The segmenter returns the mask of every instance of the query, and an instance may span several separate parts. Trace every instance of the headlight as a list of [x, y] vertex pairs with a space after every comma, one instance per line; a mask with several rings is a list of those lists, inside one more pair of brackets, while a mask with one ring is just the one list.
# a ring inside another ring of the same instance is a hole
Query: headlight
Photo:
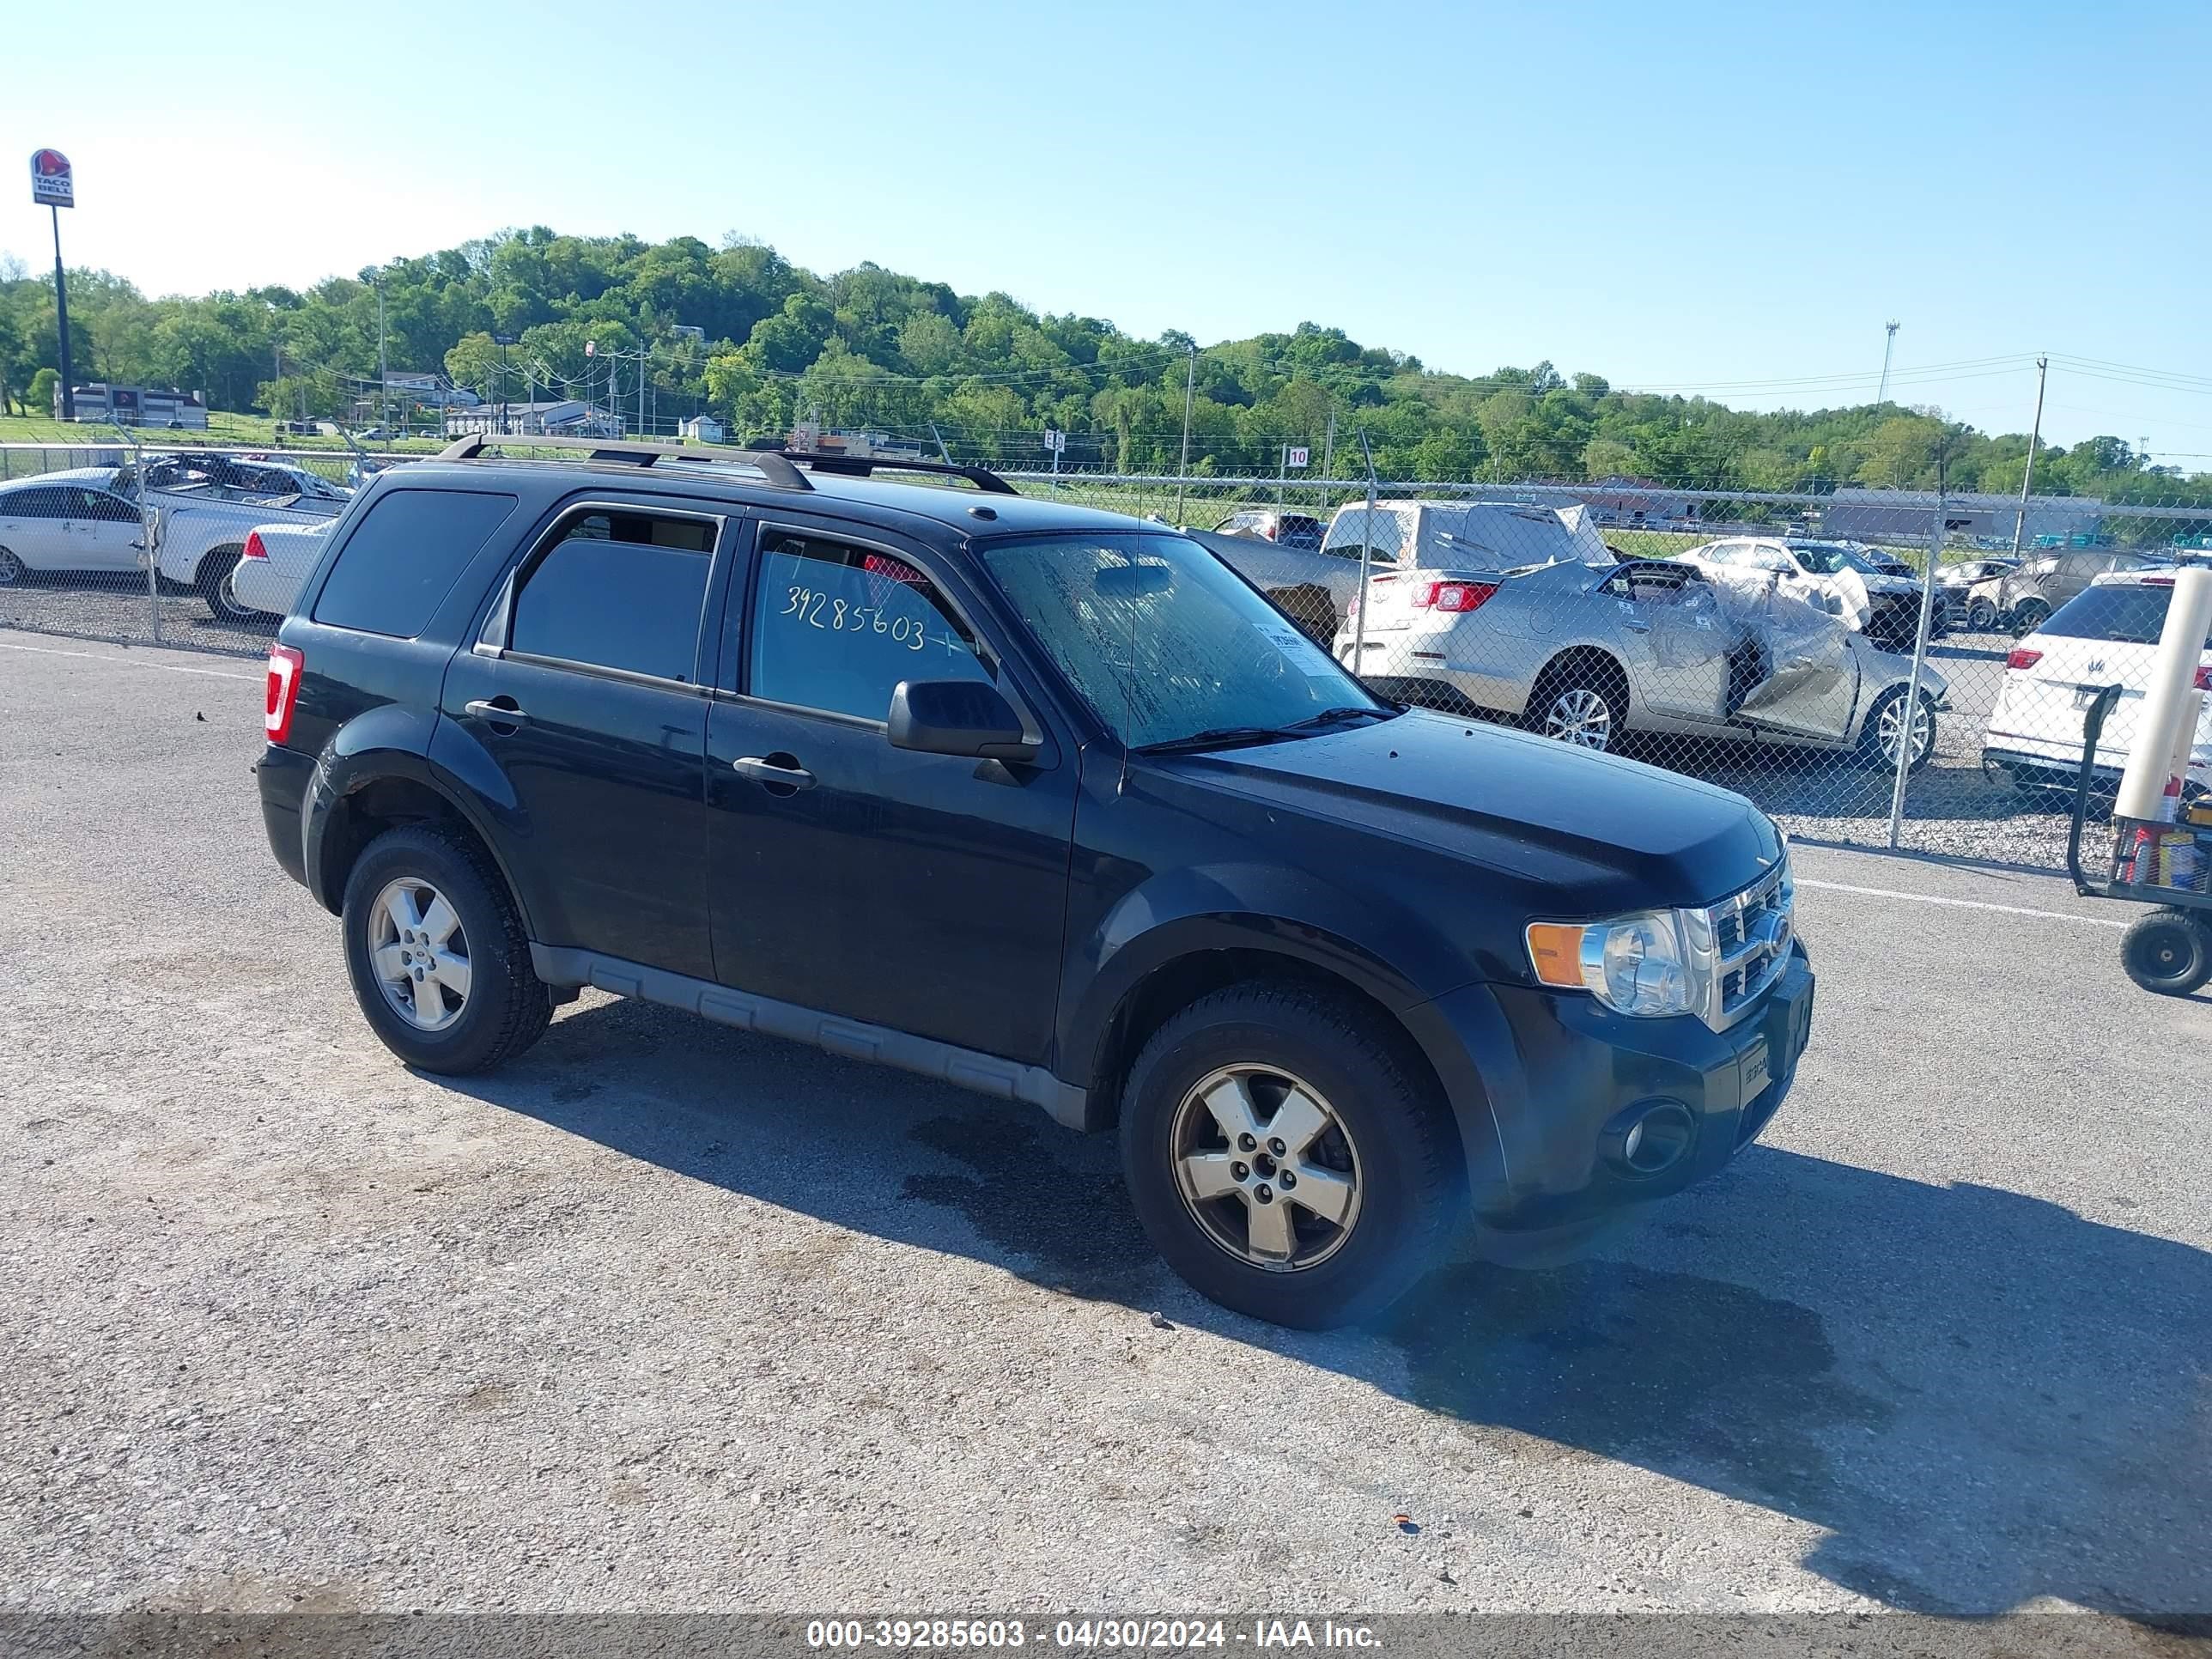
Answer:
[[1687, 920], [1680, 911], [1639, 913], [1592, 924], [1534, 923], [1526, 929], [1526, 943], [1537, 981], [1553, 988], [1588, 989], [1602, 1005], [1629, 1016], [1656, 1017], [1689, 1012], [1705, 1006], [1711, 952], [1694, 950], [1687, 935]]

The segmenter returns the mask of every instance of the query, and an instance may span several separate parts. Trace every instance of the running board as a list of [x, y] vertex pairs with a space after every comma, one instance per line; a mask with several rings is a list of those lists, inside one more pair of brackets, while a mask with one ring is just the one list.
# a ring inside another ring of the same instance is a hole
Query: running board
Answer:
[[590, 985], [611, 994], [671, 1006], [736, 1028], [804, 1043], [835, 1054], [907, 1070], [976, 1091], [1039, 1107], [1064, 1126], [1081, 1132], [1102, 1127], [1091, 1121], [1091, 1092], [1060, 1080], [1046, 1069], [743, 992], [726, 986], [576, 948], [548, 946], [533, 942], [530, 946], [533, 969], [540, 981], [555, 987]]

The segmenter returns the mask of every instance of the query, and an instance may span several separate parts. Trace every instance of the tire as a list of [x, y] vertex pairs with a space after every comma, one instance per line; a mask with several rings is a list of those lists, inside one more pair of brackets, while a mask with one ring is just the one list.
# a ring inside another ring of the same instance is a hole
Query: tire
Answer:
[[2041, 627], [2051, 613], [2050, 605], [2039, 599], [2028, 599], [2021, 601], [2013, 611], [2010, 620], [2011, 631], [2017, 636], [2032, 633]]
[[[1905, 686], [1893, 686], [1869, 709], [1857, 741], [1860, 756], [1869, 766], [1893, 770], [1896, 765], [1899, 715], [1909, 690]], [[1932, 758], [1936, 734], [1936, 709], [1934, 697], [1924, 691], [1921, 696], [1921, 708], [1926, 725], [1916, 728], [1915, 737], [1921, 744], [1910, 765], [1909, 773], [1919, 773]]]
[[[1403, 1036], [1352, 1000], [1320, 989], [1261, 981], [1236, 985], [1201, 998], [1155, 1031], [1133, 1066], [1123, 1097], [1120, 1131], [1125, 1174], [1139, 1218], [1157, 1249], [1183, 1280], [1218, 1305], [1279, 1325], [1320, 1330], [1370, 1316], [1395, 1301], [1437, 1260], [1463, 1205], [1462, 1169], [1449, 1112]], [[1322, 1126], [1301, 1147], [1268, 1136], [1287, 1110]], [[1231, 1136], [1223, 1118], [1250, 1125], [1249, 1145]], [[1302, 1179], [1307, 1194], [1327, 1193], [1325, 1205], [1291, 1195]], [[1207, 1099], [1229, 1102], [1224, 1113], [1208, 1109]]]
[[1983, 634], [1996, 631], [2000, 620], [1995, 605], [1985, 598], [1971, 600], [1966, 609], [1964, 627], [1967, 633]]
[[204, 557], [196, 574], [195, 586], [216, 621], [244, 624], [264, 619], [264, 612], [240, 605], [230, 589], [229, 580], [242, 556], [242, 549], [226, 547], [215, 550]]
[[[437, 825], [419, 823], [389, 830], [368, 845], [347, 878], [342, 910], [345, 960], [356, 1000], [373, 1030], [392, 1053], [410, 1066], [441, 1075], [462, 1075], [491, 1069], [526, 1048], [542, 1035], [550, 1019], [551, 994], [532, 970], [526, 933], [503, 881], [479, 847], [465, 835]], [[389, 990], [383, 969], [402, 967], [406, 993]], [[450, 915], [450, 924], [440, 919], [439, 899]], [[419, 927], [404, 925], [410, 906]], [[442, 1020], [423, 1011], [434, 1005]]]
[[22, 582], [27, 574], [27, 568], [20, 557], [6, 548], [0, 546], [0, 587], [14, 586]]
[[1626, 727], [1628, 690], [1622, 672], [1608, 661], [1595, 657], [1580, 657], [1549, 665], [1540, 677], [1528, 707], [1525, 723], [1534, 732], [1571, 744], [1605, 752], [1617, 748]]
[[2163, 908], [2136, 919], [2122, 937], [2122, 963], [2130, 978], [2143, 990], [2166, 995], [2187, 997], [2212, 978], [2212, 929], [2185, 911]]

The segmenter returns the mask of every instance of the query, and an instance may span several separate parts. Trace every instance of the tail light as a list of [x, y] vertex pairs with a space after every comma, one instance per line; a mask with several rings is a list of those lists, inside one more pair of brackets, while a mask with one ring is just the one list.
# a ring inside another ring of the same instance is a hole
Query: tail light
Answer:
[[267, 665], [264, 726], [268, 741], [282, 744], [288, 740], [295, 713], [304, 666], [304, 653], [296, 648], [277, 643], [270, 647]]
[[2040, 651], [2024, 647], [2015, 647], [2008, 653], [2005, 665], [2008, 671], [2022, 671], [2029, 669], [2040, 660], [2044, 653]]
[[2194, 678], [2195, 688], [2201, 690], [2212, 691], [2212, 665], [2198, 667]]
[[242, 560], [256, 560], [267, 561], [268, 556], [265, 546], [257, 531], [250, 532], [246, 540], [240, 556]]
[[1415, 609], [1431, 609], [1453, 613], [1469, 612], [1478, 608], [1498, 591], [1498, 584], [1489, 581], [1431, 581], [1414, 599]]

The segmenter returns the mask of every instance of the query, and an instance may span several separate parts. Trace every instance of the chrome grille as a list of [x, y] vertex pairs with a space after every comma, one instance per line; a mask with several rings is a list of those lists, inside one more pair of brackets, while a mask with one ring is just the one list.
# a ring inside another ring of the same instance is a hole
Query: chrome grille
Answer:
[[1793, 933], [1794, 890], [1786, 849], [1779, 864], [1760, 879], [1708, 908], [1686, 913], [1691, 948], [1705, 955], [1709, 972], [1702, 977], [1711, 988], [1699, 1017], [1715, 1030], [1727, 1030], [1745, 1015], [1787, 966]]

